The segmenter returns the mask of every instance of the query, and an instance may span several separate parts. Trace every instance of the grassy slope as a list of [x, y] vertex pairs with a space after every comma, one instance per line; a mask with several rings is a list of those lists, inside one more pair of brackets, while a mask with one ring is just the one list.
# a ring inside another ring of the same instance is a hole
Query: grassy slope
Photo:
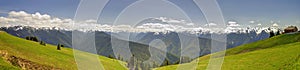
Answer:
[[0, 58], [0, 69], [3, 70], [16, 70], [21, 69], [10, 64], [2, 58]]
[[[77, 69], [77, 68], [73, 53], [73, 50], [69, 48], [63, 48], [60, 51], [56, 50], [56, 46], [51, 45], [47, 44], [47, 46], [43, 46], [36, 42], [30, 41], [16, 37], [15, 37], [4, 32], [0, 32], [0, 51], [4, 51], [11, 55], [25, 59], [42, 65], [53, 66], [51, 67], [61, 68], [67, 70], [72, 70]], [[121, 64], [119, 64], [117, 60], [111, 59], [101, 56], [99, 56], [99, 58], [104, 66], [105, 69], [112, 70], [116, 70], [116, 69], [120, 70], [125, 69], [122, 65], [126, 64], [125, 63]], [[5, 68], [3, 67], [10, 68], [17, 68], [9, 64], [1, 58], [0, 61], [0, 69]]]
[[[284, 70], [289, 69], [287, 70], [293, 69], [297, 70], [300, 69], [300, 35], [298, 32], [297, 34], [283, 35], [278, 36], [252, 43], [239, 46], [240, 47], [233, 48], [226, 51], [226, 55], [223, 63], [222, 70], [255, 70], [259, 69], [264, 70], [275, 70], [282, 69]], [[208, 55], [198, 58], [199, 62], [197, 68], [197, 69], [201, 70], [206, 69], [207, 66], [211, 55], [218, 55], [218, 52], [213, 54]], [[178, 65], [174, 65], [170, 66], [167, 66], [159, 68], [156, 69], [160, 70], [171, 70], [175, 69]], [[183, 65], [188, 65], [189, 63], [185, 64], [180, 64]]]

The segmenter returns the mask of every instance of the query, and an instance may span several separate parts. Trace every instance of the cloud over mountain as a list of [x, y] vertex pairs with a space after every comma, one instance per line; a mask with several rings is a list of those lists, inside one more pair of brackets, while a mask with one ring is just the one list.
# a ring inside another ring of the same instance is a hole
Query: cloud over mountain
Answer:
[[0, 20], [1, 26], [11, 26], [18, 25], [29, 26], [42, 27], [46, 27], [59, 26], [65, 24], [70, 24], [74, 21], [71, 19], [63, 19], [55, 17], [51, 17], [50, 15], [46, 14], [41, 14], [38, 12], [34, 13], [36, 14], [31, 14], [24, 12], [26, 11], [22, 11], [16, 12], [17, 11], [12, 11], [10, 12], [9, 12], [7, 17], [0, 17]]
[[232, 27], [241, 26], [236, 22], [238, 21], [228, 21], [228, 22], [227, 26]]
[[208, 24], [203, 25], [205, 26], [216, 26], [218, 24], [212, 23], [208, 23]]
[[[49, 14], [42, 14], [38, 12], [31, 14], [24, 11], [20, 11], [16, 12], [17, 11], [10, 11], [12, 12], [8, 12], [8, 16], [4, 17], [0, 17], [0, 27], [24, 26], [29, 26], [29, 27], [49, 29], [64, 30], [77, 30], [86, 32], [87, 31], [94, 31], [115, 32], [155, 32], [159, 33], [159, 32], [163, 33], [172, 32], [179, 32], [200, 33], [216, 33], [237, 32], [246, 32], [247, 28], [243, 28], [235, 21], [228, 21], [228, 26], [226, 29], [222, 29], [213, 27], [205, 27], [195, 26], [194, 23], [183, 20], [176, 19], [164, 17], [157, 17], [145, 19], [134, 26], [132, 25], [113, 25], [101, 24], [97, 24], [97, 20], [91, 20], [75, 21], [71, 19], [65, 18], [60, 18], [48, 15]], [[218, 25], [214, 23], [210, 23], [205, 25], [206, 26], [216, 26]], [[258, 31], [260, 30], [253, 29], [249, 30], [254, 30]]]

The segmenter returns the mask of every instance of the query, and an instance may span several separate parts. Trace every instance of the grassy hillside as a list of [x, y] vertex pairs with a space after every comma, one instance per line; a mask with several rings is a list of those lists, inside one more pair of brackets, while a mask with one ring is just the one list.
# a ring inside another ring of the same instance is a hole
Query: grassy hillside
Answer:
[[[73, 50], [69, 48], [62, 48], [62, 50], [56, 50], [56, 46], [51, 45], [47, 44], [47, 46], [43, 46], [41, 45], [37, 42], [30, 41], [16, 37], [10, 35], [5, 32], [0, 32], [0, 52], [1, 56], [0, 61], [0, 68], [1, 70], [6, 69], [23, 69], [20, 67], [27, 68], [23, 66], [27, 66], [36, 67], [42, 69], [55, 69], [72, 70], [76, 70], [77, 68], [73, 53]], [[122, 66], [126, 64], [125, 63], [121, 64], [118, 63], [118, 60], [110, 59], [102, 56], [98, 56], [101, 61], [105, 69], [110, 70], [123, 70], [127, 69]], [[90, 53], [85, 53], [88, 54]]]
[[3, 70], [18, 70], [21, 69], [17, 67], [10, 64], [2, 58], [0, 58], [0, 69]]
[[[258, 70], [256, 69], [265, 70], [279, 70], [277, 69], [284, 70], [292, 70], [290, 69], [299, 70], [300, 68], [300, 33], [296, 33], [298, 34], [289, 34], [277, 36], [267, 39], [248, 44], [242, 45], [235, 48], [230, 49], [226, 51], [226, 55], [224, 59], [224, 61], [222, 65], [222, 70]], [[198, 58], [199, 62], [197, 68], [199, 70], [207, 69], [206, 68], [209, 62], [209, 59], [211, 55], [218, 55], [218, 53], [208, 55]], [[174, 70], [179, 65], [171, 65], [173, 66], [168, 66], [157, 68], [155, 69], [160, 70]], [[190, 63], [185, 63], [187, 64], [180, 64], [183, 65], [187, 65]], [[219, 58], [215, 58], [213, 59], [217, 59]], [[195, 61], [194, 61], [192, 62], [197, 62]], [[185, 69], [190, 69], [188, 68], [187, 68]]]

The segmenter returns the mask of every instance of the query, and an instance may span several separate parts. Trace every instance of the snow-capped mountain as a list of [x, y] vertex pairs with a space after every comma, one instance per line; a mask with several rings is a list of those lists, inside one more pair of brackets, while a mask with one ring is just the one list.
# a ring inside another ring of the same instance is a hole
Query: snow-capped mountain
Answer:
[[[175, 62], [178, 61], [181, 54], [180, 52], [188, 51], [190, 50], [182, 50], [180, 40], [182, 39], [178, 36], [180, 35], [185, 37], [183, 38], [193, 38], [193, 36], [197, 36], [200, 50], [199, 55], [200, 56], [211, 53], [210, 49], [211, 47], [211, 42], [213, 41], [217, 42], [219, 41], [212, 40], [211, 37], [212, 34], [219, 34], [217, 33], [210, 33], [210, 32], [195, 34], [188, 32], [172, 32], [170, 31], [165, 33], [161, 32], [139, 32], [141, 33], [133, 32], [127, 32], [135, 36], [131, 37], [130, 36], [130, 40], [119, 39], [120, 41], [129, 42], [131, 43], [131, 47], [139, 48], [143, 47], [145, 47], [141, 49], [147, 49], [152, 40], [158, 39], [162, 40], [166, 45], [167, 46], [168, 58], [171, 62]], [[20, 37], [24, 38], [27, 36], [35, 36], [39, 38], [39, 39], [48, 43], [56, 45], [57, 44], [63, 44], [69, 47], [72, 47], [72, 31], [70, 31], [58, 28], [37, 28], [26, 26], [16, 26], [12, 27], [3, 27], [0, 29], [7, 32], [10, 34]], [[269, 35], [267, 31], [263, 30], [262, 31], [258, 33], [258, 30], [253, 29], [249, 29], [244, 32], [242, 31], [244, 30], [234, 31], [228, 32], [227, 37], [227, 48], [231, 48], [237, 46], [248, 43], [264, 39], [269, 37]], [[110, 55], [116, 56], [118, 56], [113, 54], [113, 52], [111, 42], [111, 38], [120, 38], [115, 36], [110, 34], [121, 34], [125, 32], [119, 32], [117, 33], [111, 32], [95, 31], [95, 40], [98, 53], [96, 54], [107, 56], [112, 56]], [[185, 46], [186, 47], [192, 47], [196, 45], [191, 44], [193, 45]], [[138, 52], [134, 54], [137, 54], [142, 51], [135, 51]], [[146, 53], [148, 52], [144, 51], [142, 52]], [[142, 54], [141, 57], [143, 57]]]
[[[19, 22], [14, 22], [14, 24], [4, 23], [6, 24], [0, 25], [2, 30], [7, 32], [10, 34], [23, 38], [27, 36], [36, 36], [41, 40], [47, 43], [56, 45], [57, 44], [62, 44], [68, 47], [72, 48], [72, 32], [76, 30], [82, 32], [95, 32], [95, 42], [97, 50], [97, 54], [107, 56], [112, 56], [119, 57], [118, 55], [114, 55], [112, 48], [113, 46], [111, 40], [112, 38], [116, 38], [119, 41], [125, 42], [129, 42], [129, 46], [134, 55], [138, 55], [138, 58], [142, 60], [146, 60], [150, 55], [148, 50], [152, 41], [158, 39], [162, 41], [165, 45], [167, 49], [167, 58], [170, 62], [174, 63], [179, 60], [184, 53], [180, 52], [187, 52], [192, 51], [191, 47], [197, 46], [201, 52], [196, 52], [200, 54], [194, 57], [188, 57], [191, 59], [211, 53], [210, 49], [212, 42], [221, 43], [223, 42], [218, 41], [211, 38], [212, 35], [225, 34], [227, 35], [226, 47], [229, 48], [235, 47], [244, 44], [264, 39], [269, 37], [269, 32], [274, 31], [279, 29], [276, 27], [242, 27], [237, 23], [233, 21], [228, 22], [227, 28], [217, 28], [213, 26], [219, 26], [215, 23], [210, 23], [206, 25], [207, 27], [196, 26], [192, 23], [187, 21], [163, 17], [159, 17], [157, 18], [149, 18], [144, 20], [137, 24], [133, 25], [104, 25], [98, 24], [92, 20], [81, 22], [80, 24], [73, 22], [77, 25], [73, 27], [72, 21], [64, 23], [52, 25], [52, 24], [44, 23], [47, 25], [31, 25], [27, 23], [26, 24]], [[129, 40], [122, 38], [124, 34], [129, 34]], [[7, 20], [14, 19], [14, 17], [4, 18], [3, 17], [0, 19], [5, 19]], [[191, 39], [183, 43], [182, 43], [182, 39]], [[161, 50], [156, 48], [157, 51], [163, 51]], [[22, 21], [16, 19], [14, 21]], [[184, 43], [184, 48], [181, 47]], [[55, 20], [50, 18], [49, 18], [49, 20]], [[35, 15], [40, 15], [39, 13]], [[145, 54], [138, 54], [143, 53]]]

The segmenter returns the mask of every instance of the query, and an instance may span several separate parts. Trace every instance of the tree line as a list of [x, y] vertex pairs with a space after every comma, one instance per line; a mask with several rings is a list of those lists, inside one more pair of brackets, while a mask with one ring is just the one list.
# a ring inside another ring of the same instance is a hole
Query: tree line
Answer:
[[[36, 42], [39, 42], [40, 45], [46, 46], [46, 43], [43, 41], [38, 39], [38, 37], [34, 36], [26, 36], [25, 39], [28, 40]], [[57, 50], [61, 50], [61, 47], [66, 47], [62, 44], [57, 44]]]

